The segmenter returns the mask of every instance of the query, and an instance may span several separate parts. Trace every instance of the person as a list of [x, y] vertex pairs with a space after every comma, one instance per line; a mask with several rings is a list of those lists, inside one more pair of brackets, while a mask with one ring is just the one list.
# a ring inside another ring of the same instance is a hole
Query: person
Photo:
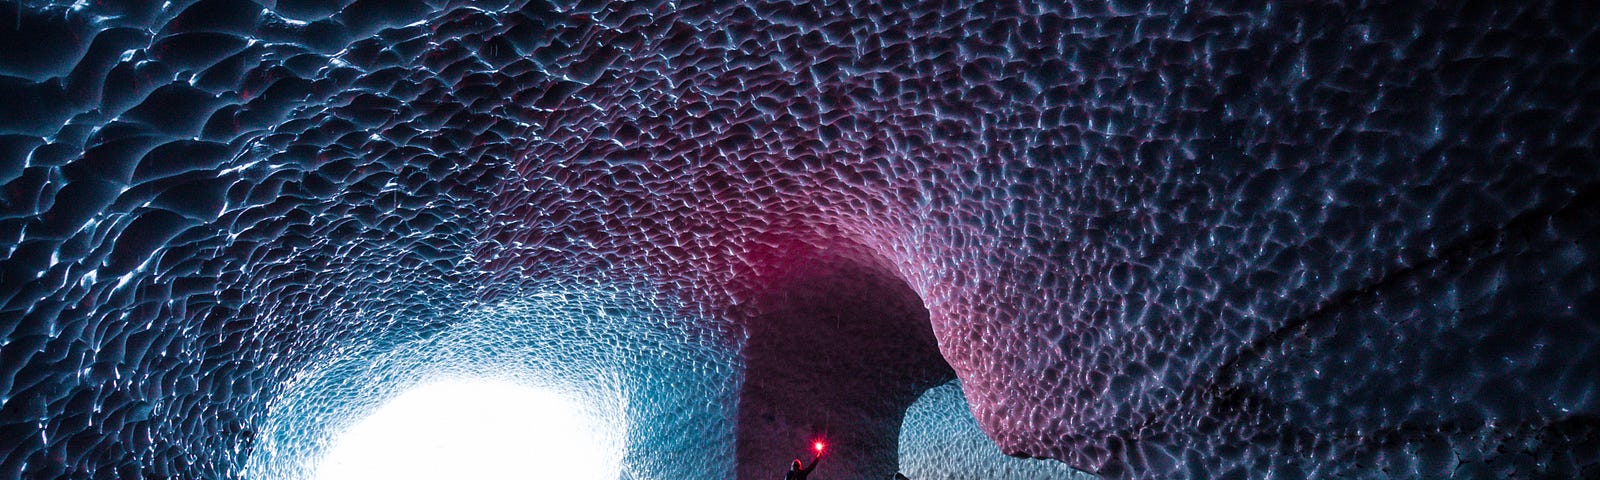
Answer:
[[821, 457], [820, 451], [814, 458], [809, 466], [804, 466], [799, 458], [792, 461], [790, 469], [785, 476], [785, 480], [806, 480], [808, 475], [813, 471]]
[[895, 473], [893, 479], [895, 480], [910, 480], [910, 479], [901, 473]]

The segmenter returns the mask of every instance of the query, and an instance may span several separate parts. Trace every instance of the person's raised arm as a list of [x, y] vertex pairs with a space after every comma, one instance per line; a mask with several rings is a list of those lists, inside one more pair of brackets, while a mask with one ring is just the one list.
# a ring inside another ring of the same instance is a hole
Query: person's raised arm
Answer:
[[813, 459], [809, 466], [804, 467], [801, 471], [808, 474], [817, 466], [818, 461], [822, 458], [820, 452]]

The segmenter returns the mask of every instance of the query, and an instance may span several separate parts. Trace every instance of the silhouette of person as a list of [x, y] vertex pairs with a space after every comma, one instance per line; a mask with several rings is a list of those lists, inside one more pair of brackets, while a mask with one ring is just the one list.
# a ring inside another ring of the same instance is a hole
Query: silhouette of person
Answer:
[[893, 480], [910, 480], [910, 479], [901, 473], [898, 473], [894, 474]]
[[785, 476], [785, 480], [806, 480], [808, 475], [813, 471], [821, 457], [820, 452], [812, 461], [810, 465], [803, 468], [802, 462], [798, 459], [794, 459], [789, 470]]

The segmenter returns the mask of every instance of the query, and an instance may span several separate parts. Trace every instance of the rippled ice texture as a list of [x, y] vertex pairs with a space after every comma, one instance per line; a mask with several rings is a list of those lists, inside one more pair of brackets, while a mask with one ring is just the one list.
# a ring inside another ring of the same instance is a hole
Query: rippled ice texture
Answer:
[[1016, 480], [1084, 480], [1095, 478], [1091, 475], [1073, 470], [1058, 462], [1039, 459], [1022, 459], [1006, 456], [980, 429], [967, 404], [958, 382], [952, 382], [929, 390], [907, 411], [902, 426], [899, 450], [900, 471], [909, 478], [923, 480], [1001, 479]]
[[688, 419], [722, 415], [751, 313], [744, 306], [785, 252], [849, 245], [881, 259], [924, 301], [943, 356], [959, 377], [978, 424], [1005, 453], [1054, 458], [1106, 477], [1596, 477], [1600, 452], [1600, 300], [1596, 128], [1600, 112], [1600, 10], [1583, 1], [1341, 2], [907, 2], [302, 1], [24, 2], [0, 4], [0, 478], [231, 478], [265, 448], [300, 384], [334, 366], [370, 361], [368, 343], [443, 334], [496, 306], [548, 292], [597, 289], [621, 296], [574, 321], [645, 311], [617, 337], [573, 345], [635, 359], [672, 345], [667, 374], [624, 362], [616, 386], [650, 416], [636, 458], [689, 456], [728, 446], [726, 423], [671, 436], [667, 412], [701, 401]]

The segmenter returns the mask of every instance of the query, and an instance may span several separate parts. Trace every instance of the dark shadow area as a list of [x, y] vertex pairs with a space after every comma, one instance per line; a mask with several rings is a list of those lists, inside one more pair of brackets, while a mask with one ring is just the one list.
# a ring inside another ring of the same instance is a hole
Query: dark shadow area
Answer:
[[830, 451], [818, 468], [816, 478], [889, 478], [898, 466], [897, 447], [903, 414], [925, 390], [953, 379], [955, 374], [941, 356], [922, 299], [897, 275], [872, 256], [846, 251], [824, 251], [805, 254], [784, 262], [755, 300], [748, 327], [749, 337], [745, 352], [747, 368], [739, 402], [737, 454], [738, 474], [741, 479], [778, 478], [792, 459], [801, 456], [809, 463], [812, 442], [822, 438]]

